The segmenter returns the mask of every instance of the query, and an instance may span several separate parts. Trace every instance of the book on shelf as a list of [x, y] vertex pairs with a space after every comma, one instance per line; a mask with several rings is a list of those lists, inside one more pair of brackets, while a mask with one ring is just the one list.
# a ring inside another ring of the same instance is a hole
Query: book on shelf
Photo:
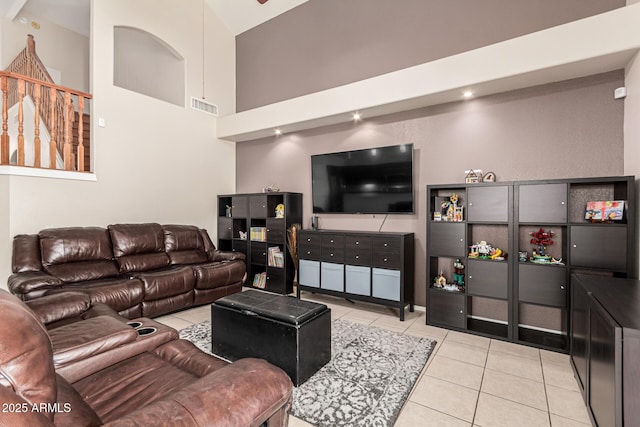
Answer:
[[266, 241], [266, 235], [267, 231], [266, 227], [251, 227], [250, 230], [250, 240], [255, 241]]
[[254, 275], [253, 286], [257, 288], [264, 289], [266, 288], [266, 282], [267, 276], [266, 272], [261, 272], [263, 273], [256, 274]]
[[272, 267], [283, 268], [284, 266], [284, 254], [278, 246], [268, 247], [268, 266]]

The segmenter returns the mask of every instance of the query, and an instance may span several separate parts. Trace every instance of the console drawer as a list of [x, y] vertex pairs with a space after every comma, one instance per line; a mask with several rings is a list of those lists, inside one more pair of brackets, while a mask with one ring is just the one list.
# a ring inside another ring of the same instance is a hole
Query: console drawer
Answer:
[[345, 263], [360, 266], [371, 266], [371, 238], [366, 236], [345, 236], [345, 253], [344, 257]]
[[400, 251], [401, 247], [401, 239], [397, 237], [391, 236], [384, 236], [378, 237], [376, 236], [371, 238], [371, 244], [373, 251]]
[[372, 256], [372, 266], [375, 267], [393, 269], [400, 269], [401, 265], [400, 255], [398, 252], [378, 251], [374, 250]]

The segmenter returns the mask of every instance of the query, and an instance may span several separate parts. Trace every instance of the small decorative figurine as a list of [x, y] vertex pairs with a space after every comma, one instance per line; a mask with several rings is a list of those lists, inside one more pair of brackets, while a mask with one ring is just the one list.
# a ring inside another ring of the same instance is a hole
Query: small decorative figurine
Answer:
[[483, 182], [494, 182], [496, 181], [496, 177], [494, 172], [487, 172], [483, 177]]
[[232, 206], [228, 205], [226, 205], [225, 213], [226, 217], [231, 217], [232, 215]]
[[460, 260], [461, 259], [456, 259], [456, 260], [453, 265], [454, 269], [454, 279], [453, 281], [460, 291], [464, 290], [465, 283], [464, 282], [464, 269], [465, 267]]
[[280, 203], [275, 208], [275, 217], [278, 218], [284, 218], [284, 204]]
[[553, 244], [552, 237], [554, 233], [551, 231], [545, 231], [542, 227], [537, 231], [528, 233], [532, 236], [530, 243], [538, 247], [533, 249], [532, 262], [541, 263], [551, 263], [552, 257], [546, 254], [546, 247]]
[[477, 183], [482, 181], [482, 170], [478, 169], [470, 169], [465, 171], [466, 176], [465, 177], [465, 183]]
[[447, 284], [446, 278], [445, 277], [442, 271], [441, 271], [439, 275], [435, 278], [434, 279], [434, 285], [435, 287], [444, 288]]

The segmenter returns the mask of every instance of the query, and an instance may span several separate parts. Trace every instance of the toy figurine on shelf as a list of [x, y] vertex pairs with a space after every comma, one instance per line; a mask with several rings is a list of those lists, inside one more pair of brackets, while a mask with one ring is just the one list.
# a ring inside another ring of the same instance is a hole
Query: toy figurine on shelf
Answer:
[[503, 261], [507, 255], [500, 248], [494, 247], [485, 241], [482, 241], [469, 247], [469, 252], [467, 256], [468, 258], [493, 260], [494, 261]]
[[439, 275], [434, 278], [434, 287], [440, 288], [444, 288], [447, 284], [447, 280], [442, 271], [441, 271]]
[[552, 245], [553, 243], [552, 237], [554, 233], [551, 231], [545, 231], [542, 227], [537, 231], [528, 233], [532, 236], [530, 243], [538, 247], [533, 249], [532, 262], [546, 264], [552, 262], [552, 257], [546, 254], [547, 246]]
[[277, 205], [275, 209], [275, 217], [278, 218], [284, 218], [284, 211], [285, 209], [284, 204], [281, 203]]
[[464, 285], [465, 287], [464, 278], [464, 269], [465, 267], [460, 260], [461, 259], [456, 259], [456, 260], [453, 265], [454, 269], [454, 277], [453, 284], [458, 287], [458, 290], [463, 291], [464, 291]]

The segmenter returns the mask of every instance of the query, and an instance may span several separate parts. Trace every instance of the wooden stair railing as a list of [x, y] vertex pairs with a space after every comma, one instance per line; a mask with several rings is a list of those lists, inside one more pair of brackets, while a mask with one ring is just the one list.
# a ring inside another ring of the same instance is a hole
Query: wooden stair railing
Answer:
[[[27, 46], [16, 57], [5, 71], [0, 73], [2, 96], [2, 133], [0, 141], [0, 164], [10, 164], [10, 143], [8, 131], [8, 109], [12, 106], [18, 104], [17, 165], [25, 166], [23, 99], [28, 95], [33, 99], [35, 105], [34, 126], [34, 167], [56, 168], [56, 161], [58, 154], [64, 159], [64, 170], [89, 171], [90, 139], [86, 133], [90, 130], [88, 120], [77, 120], [78, 114], [89, 117], [84, 112], [85, 107], [92, 98], [90, 94], [54, 84], [47, 70], [35, 52], [35, 42], [32, 35], [28, 35]], [[42, 166], [40, 160], [40, 119], [50, 133], [49, 156], [49, 166]]]

